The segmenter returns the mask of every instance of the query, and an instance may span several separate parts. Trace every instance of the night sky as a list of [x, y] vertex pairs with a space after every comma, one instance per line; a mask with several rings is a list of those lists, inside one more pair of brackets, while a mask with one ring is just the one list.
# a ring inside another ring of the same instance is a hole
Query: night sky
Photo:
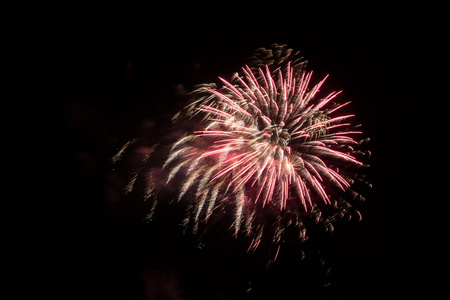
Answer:
[[[342, 1], [332, 4], [287, 1], [234, 3], [226, 1], [200, 3], [168, 3], [148, 8], [116, 7], [114, 14], [83, 7], [55, 7], [55, 12], [18, 14], [11, 44], [14, 69], [10, 76], [17, 80], [14, 114], [7, 113], [7, 147], [17, 158], [5, 161], [13, 182], [8, 189], [17, 195], [8, 201], [16, 205], [10, 224], [21, 233], [10, 233], [14, 245], [19, 245], [20, 251], [12, 250], [12, 278], [18, 281], [17, 295], [42, 295], [49, 299], [260, 299], [364, 299], [368, 296], [437, 296], [446, 285], [448, 253], [446, 238], [448, 192], [444, 197], [444, 155], [446, 117], [442, 116], [448, 97], [442, 97], [438, 91], [444, 84], [443, 73], [444, 41], [449, 37], [444, 32], [443, 8], [398, 0], [382, 4], [375, 1]], [[145, 132], [162, 136], [167, 133], [168, 119], [187, 102], [187, 94], [197, 84], [217, 81], [217, 76], [227, 78], [240, 69], [255, 49], [273, 44], [286, 44], [303, 55], [317, 80], [329, 73], [325, 91], [342, 90], [340, 101], [352, 101], [351, 108], [371, 142], [371, 166], [367, 175], [374, 188], [364, 192], [367, 201], [360, 207], [363, 221], [338, 223], [332, 235], [320, 235], [307, 247], [305, 260], [301, 260], [289, 249], [267, 268], [262, 259], [242, 252], [234, 240], [220, 237], [220, 246], [201, 249], [190, 235], [184, 234], [169, 210], [161, 212], [160, 219], [148, 223], [143, 220], [151, 205], [137, 195], [124, 196], [121, 189], [126, 182], [126, 166], [113, 166], [110, 159], [127, 140]]]

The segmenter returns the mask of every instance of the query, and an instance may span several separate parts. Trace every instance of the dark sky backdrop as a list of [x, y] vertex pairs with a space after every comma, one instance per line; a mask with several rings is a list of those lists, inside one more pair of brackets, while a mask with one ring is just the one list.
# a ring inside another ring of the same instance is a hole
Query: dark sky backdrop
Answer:
[[[21, 31], [15, 36], [14, 74], [19, 80], [19, 113], [9, 122], [8, 139], [19, 160], [8, 162], [18, 173], [17, 191], [28, 190], [29, 209], [21, 206], [19, 213], [30, 214], [31, 225], [26, 228], [26, 265], [16, 273], [22, 287], [17, 293], [29, 291], [61, 299], [76, 297], [104, 299], [241, 299], [249, 274], [253, 274], [251, 299], [338, 299], [344, 297], [427, 295], [442, 290], [448, 257], [445, 247], [447, 216], [445, 208], [442, 150], [445, 119], [441, 115], [446, 99], [439, 96], [439, 86], [443, 84], [444, 30], [443, 7], [393, 0], [383, 5], [375, 1], [339, 1], [333, 4], [287, 1], [238, 3], [206, 1], [200, 4], [165, 3], [156, 7], [118, 9], [115, 14], [81, 8], [56, 8], [53, 13], [23, 15], [16, 20]], [[334, 234], [319, 241], [330, 275], [326, 279], [315, 255], [304, 263], [291, 262], [289, 256], [267, 269], [261, 268], [245, 255], [238, 254], [230, 244], [222, 252], [196, 249], [170, 220], [147, 224], [141, 220], [149, 206], [135, 199], [121, 199], [117, 190], [124, 179], [113, 171], [109, 159], [126, 140], [151, 125], [157, 128], [183, 105], [183, 95], [199, 83], [216, 81], [217, 76], [227, 77], [239, 69], [253, 50], [275, 43], [284, 44], [301, 52], [318, 78], [330, 73], [325, 89], [343, 91], [340, 99], [350, 100], [367, 135], [372, 138], [372, 167], [368, 175], [375, 188], [366, 193], [367, 201], [361, 208], [363, 222], [338, 225]]]

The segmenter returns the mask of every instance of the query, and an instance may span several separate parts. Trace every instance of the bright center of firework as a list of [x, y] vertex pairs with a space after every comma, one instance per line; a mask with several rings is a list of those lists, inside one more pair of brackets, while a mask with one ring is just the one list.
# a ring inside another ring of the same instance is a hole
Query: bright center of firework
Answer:
[[270, 143], [276, 147], [280, 147], [282, 151], [287, 152], [284, 154], [288, 154], [290, 153], [290, 149], [288, 146], [291, 137], [287, 128], [283, 127], [286, 125], [285, 124], [282, 120], [278, 125], [272, 125], [271, 131], [270, 134]]

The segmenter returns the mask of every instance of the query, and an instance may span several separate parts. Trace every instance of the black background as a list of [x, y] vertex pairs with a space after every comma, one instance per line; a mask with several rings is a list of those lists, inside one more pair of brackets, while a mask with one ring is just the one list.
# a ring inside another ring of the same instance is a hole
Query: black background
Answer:
[[[435, 296], [444, 289], [448, 247], [444, 233], [447, 225], [444, 158], [446, 143], [444, 115], [447, 99], [438, 92], [444, 84], [444, 41], [448, 38], [444, 30], [443, 7], [392, 0], [384, 4], [373, 1], [341, 1], [337, 3], [307, 3], [302, 1], [248, 2], [206, 1], [202, 3], [166, 3], [137, 8], [117, 6], [111, 14], [109, 8], [69, 7], [28, 8], [27, 13], [18, 13], [11, 26], [11, 56], [5, 58], [14, 65], [10, 75], [18, 84], [14, 85], [13, 110], [5, 110], [7, 124], [6, 145], [18, 158], [4, 156], [6, 169], [11, 169], [8, 203], [17, 204], [8, 222], [21, 233], [10, 231], [11, 243], [11, 277], [20, 285], [13, 291], [19, 296], [25, 293], [57, 298], [140, 299], [275, 299], [359, 298], [370, 296]], [[319, 266], [319, 256], [312, 255], [302, 263], [287, 255], [267, 268], [259, 266], [249, 255], [241, 255], [229, 245], [218, 251], [197, 248], [171, 219], [146, 224], [142, 219], [150, 205], [129, 197], [122, 198], [118, 188], [125, 180], [114, 171], [109, 159], [127, 140], [151, 125], [157, 128], [184, 104], [184, 95], [196, 84], [216, 81], [217, 76], [227, 77], [239, 69], [256, 48], [269, 46], [274, 43], [285, 44], [301, 53], [309, 61], [308, 68], [314, 70], [316, 80], [330, 73], [325, 89], [342, 91], [341, 100], [349, 100], [367, 136], [372, 138], [371, 149], [373, 153], [369, 175], [374, 188], [366, 193], [367, 202], [361, 207], [362, 222], [338, 224], [334, 233], [317, 242], [327, 266]], [[332, 272], [326, 277], [322, 273], [329, 266]]]

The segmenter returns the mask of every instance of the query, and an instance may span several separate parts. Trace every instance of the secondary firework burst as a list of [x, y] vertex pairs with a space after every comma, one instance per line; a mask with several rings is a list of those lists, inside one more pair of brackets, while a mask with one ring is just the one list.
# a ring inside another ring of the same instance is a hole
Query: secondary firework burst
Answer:
[[[202, 84], [193, 93], [194, 101], [174, 117], [175, 122], [185, 118], [195, 120], [197, 129], [189, 132], [174, 142], [161, 168], [167, 170], [165, 179], [166, 185], [174, 181], [178, 183], [177, 201], [186, 202], [186, 214], [182, 224], [196, 232], [200, 227], [206, 230], [211, 219], [218, 219], [237, 236], [247, 236], [249, 240], [248, 250], [255, 250], [262, 242], [267, 241], [273, 245], [277, 253], [282, 242], [288, 238], [287, 228], [295, 229], [296, 239], [305, 240], [308, 225], [321, 224], [332, 230], [332, 222], [345, 215], [361, 217], [351, 204], [352, 200], [363, 200], [361, 196], [351, 189], [355, 180], [361, 180], [360, 171], [364, 166], [360, 159], [365, 153], [358, 150], [360, 131], [351, 125], [352, 114], [339, 114], [349, 102], [339, 103], [335, 101], [340, 92], [332, 92], [320, 98], [319, 93], [327, 77], [312, 85], [313, 72], [305, 72], [306, 62], [297, 59], [290, 49], [276, 45], [273, 52], [264, 49], [257, 51], [250, 66], [246, 66], [229, 81], [222, 78], [220, 88], [215, 84]], [[148, 196], [154, 192], [154, 180], [150, 175], [147, 190]], [[149, 153], [144, 159], [144, 166], [148, 159]]]

